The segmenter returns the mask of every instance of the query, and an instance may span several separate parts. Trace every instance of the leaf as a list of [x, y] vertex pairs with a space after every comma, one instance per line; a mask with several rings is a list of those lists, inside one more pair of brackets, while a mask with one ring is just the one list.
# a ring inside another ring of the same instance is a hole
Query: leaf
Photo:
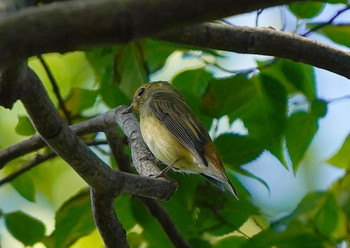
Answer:
[[119, 86], [121, 90], [128, 98], [132, 99], [135, 92], [138, 87], [148, 82], [147, 76], [148, 77], [147, 73], [145, 69], [145, 59], [142, 53], [143, 53], [142, 48], [138, 42], [133, 42], [127, 44], [123, 46], [116, 52], [115, 57], [115, 67], [117, 79]]
[[160, 225], [156, 220], [156, 219], [151, 216], [149, 212], [146, 208], [139, 200], [135, 199], [134, 198], [131, 202], [131, 206], [132, 212], [135, 218], [140, 224], [143, 228], [142, 234], [143, 238], [143, 240], [149, 244], [149, 247], [155, 248], [172, 247], [172, 245], [170, 241], [166, 235], [165, 235], [164, 231]]
[[211, 80], [207, 90], [203, 96], [200, 104], [202, 112], [214, 118], [218, 118], [224, 115], [229, 114], [233, 115], [241, 111], [247, 107], [252, 101], [257, 94], [256, 89], [254, 85], [254, 79], [248, 79], [243, 75], [239, 75], [232, 77], [223, 79]]
[[[316, 30], [316, 32], [320, 33], [326, 36], [334, 42], [345, 46], [350, 47], [350, 25], [328, 25]], [[310, 28], [320, 25], [317, 23], [311, 24], [306, 26]]]
[[343, 4], [347, 4], [348, 2], [348, 0], [326, 0], [325, 2], [332, 4], [339, 4], [337, 3]]
[[323, 9], [325, 5], [323, 3], [313, 2], [307, 2], [305, 3], [293, 3], [289, 5], [289, 9], [293, 12], [296, 17], [301, 18], [312, 18], [318, 15]]
[[242, 168], [237, 168], [239, 169], [234, 170], [240, 174], [244, 175], [245, 176], [250, 177], [256, 180], [265, 186], [265, 187], [269, 192], [270, 194], [271, 192], [269, 185], [262, 179], [256, 176], [250, 172]]
[[48, 239], [43, 241], [48, 247], [56, 247], [54, 248], [68, 247], [77, 240], [81, 237], [86, 235], [92, 232], [95, 228], [93, 219], [91, 209], [90, 199], [88, 190], [84, 190], [79, 193], [71, 198], [66, 202], [57, 210], [55, 218], [56, 220], [55, 229]]
[[36, 132], [36, 131], [33, 126], [30, 120], [27, 116], [18, 116], [18, 122], [15, 128], [16, 133], [25, 136], [31, 136], [35, 134]]
[[327, 113], [327, 109], [328, 107], [327, 102], [321, 99], [314, 99], [311, 103], [311, 112], [314, 116], [319, 118], [324, 117]]
[[293, 168], [294, 172], [296, 172], [301, 161], [312, 139], [316, 132], [318, 127], [317, 122], [317, 118], [313, 115], [309, 113], [301, 112], [297, 112], [291, 116], [288, 120], [286, 134], [286, 143], [289, 154], [291, 159], [293, 163]]
[[149, 39], [145, 39], [142, 44], [144, 52], [145, 60], [146, 60], [149, 73], [153, 73], [162, 68], [166, 62], [166, 61], [170, 55], [174, 52], [175, 52], [178, 47], [170, 43], [157, 40]]
[[313, 248], [317, 247], [319, 248], [326, 247], [330, 247], [316, 234], [308, 229], [304, 229], [294, 230], [282, 232], [277, 232], [271, 229], [268, 229], [261, 232], [249, 239], [240, 248], [269, 248], [273, 247], [284, 248], [293, 248], [298, 247], [309, 248]]
[[80, 114], [83, 110], [87, 109], [93, 106], [96, 101], [97, 96], [98, 92], [95, 90], [91, 90], [73, 87], [66, 101], [65, 102], [65, 106], [72, 116], [76, 116]]
[[[272, 65], [264, 68], [261, 70], [261, 74], [267, 74], [271, 76], [277, 80], [280, 84], [284, 86], [289, 94], [297, 93], [298, 92], [302, 92], [308, 100], [312, 100], [316, 97], [315, 82], [315, 77], [313, 67], [302, 63], [298, 63], [288, 60], [280, 59]], [[262, 63], [258, 63], [259, 65], [263, 65]]]
[[272, 77], [265, 74], [261, 74], [258, 81], [257, 79], [252, 81], [257, 95], [252, 99], [252, 102], [238, 117], [242, 119], [248, 130], [248, 137], [257, 140], [263, 147], [263, 148], [268, 150], [280, 160], [284, 164], [282, 153], [282, 137], [286, 127], [287, 105], [287, 97], [285, 89]]
[[323, 235], [330, 236], [337, 226], [338, 220], [338, 212], [339, 208], [335, 199], [334, 195], [330, 195], [320, 210], [316, 215], [314, 219], [315, 224], [317, 228]]
[[35, 191], [36, 193], [34, 182], [32, 178], [28, 173], [25, 173], [23, 174], [15, 179], [16, 180], [11, 181], [11, 184], [20, 195], [29, 201], [34, 202], [35, 202]]
[[242, 246], [243, 244], [247, 242], [247, 239], [243, 237], [235, 236], [231, 236], [221, 239], [214, 244], [213, 248], [226, 248], [230, 247], [231, 248], [238, 248]]
[[255, 140], [249, 137], [235, 134], [222, 134], [214, 141], [225, 164], [230, 165], [230, 168], [234, 169], [238, 168], [242, 165], [254, 160], [262, 153], [264, 149], [261, 144], [260, 144]]
[[197, 210], [196, 213], [195, 225], [201, 233], [206, 232], [216, 236], [230, 233], [238, 229], [246, 222], [249, 217], [258, 213], [257, 209], [250, 201], [250, 197], [239, 182], [228, 174], [238, 193], [240, 200], [238, 201], [228, 192], [222, 192], [221, 190], [209, 183], [199, 185], [194, 197], [194, 205]]
[[334, 156], [327, 161], [329, 163], [340, 168], [342, 168], [348, 170], [350, 167], [350, 135], [348, 135], [344, 142], [342, 146]]
[[206, 92], [208, 84], [212, 77], [211, 73], [202, 68], [194, 70], [188, 70], [175, 76], [172, 80], [172, 84], [178, 89], [184, 98], [186, 102], [195, 114], [202, 122], [207, 129], [209, 129], [211, 125], [212, 118], [209, 117], [203, 114], [199, 103], [202, 95]]
[[42, 238], [45, 236], [45, 228], [44, 224], [40, 221], [20, 211], [5, 214], [5, 221], [7, 228], [11, 235], [21, 242], [26, 246], [32, 246]]

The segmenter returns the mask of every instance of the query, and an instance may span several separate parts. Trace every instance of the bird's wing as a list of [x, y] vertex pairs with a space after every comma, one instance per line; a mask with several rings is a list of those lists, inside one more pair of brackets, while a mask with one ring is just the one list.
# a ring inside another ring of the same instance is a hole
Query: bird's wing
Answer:
[[168, 128], [175, 138], [206, 166], [208, 166], [208, 162], [205, 155], [205, 146], [208, 141], [209, 137], [206, 130], [183, 100], [183, 99], [172, 93], [161, 92], [157, 92], [152, 95], [149, 104], [149, 106], [153, 114]]

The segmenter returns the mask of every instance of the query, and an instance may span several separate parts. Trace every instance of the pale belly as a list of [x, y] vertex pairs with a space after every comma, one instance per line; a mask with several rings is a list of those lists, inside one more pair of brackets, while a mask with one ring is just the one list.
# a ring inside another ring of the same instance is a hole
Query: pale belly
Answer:
[[167, 165], [174, 163], [174, 161], [178, 160], [174, 165], [174, 169], [175, 169], [189, 173], [198, 173], [202, 172], [199, 165], [197, 160], [188, 149], [183, 146], [163, 124], [161, 124], [159, 120], [148, 116], [141, 118], [140, 125], [142, 136], [145, 142], [149, 148], [156, 158], [160, 160]]

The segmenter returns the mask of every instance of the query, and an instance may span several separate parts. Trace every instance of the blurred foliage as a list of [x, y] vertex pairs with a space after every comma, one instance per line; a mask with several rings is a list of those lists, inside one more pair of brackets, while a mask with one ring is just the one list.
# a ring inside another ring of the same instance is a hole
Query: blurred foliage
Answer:
[[[254, 203], [245, 185], [237, 179], [242, 175], [258, 181], [269, 190], [269, 184], [242, 166], [258, 159], [267, 150], [287, 169], [292, 167], [295, 175], [304, 160], [311, 142], [319, 127], [319, 120], [327, 114], [329, 102], [317, 97], [314, 70], [311, 66], [282, 59], [276, 59], [269, 65], [263, 61], [256, 61], [258, 68], [254, 73], [233, 73], [224, 78], [219, 78], [212, 69], [220, 59], [225, 59], [223, 53], [214, 50], [183, 46], [150, 39], [146, 39], [125, 44], [68, 53], [63, 55], [54, 53], [44, 55], [62, 94], [65, 105], [74, 123], [96, 116], [107, 109], [123, 104], [130, 104], [135, 90], [165, 68], [174, 53], [181, 53], [184, 59], [193, 58], [203, 62], [199, 66], [178, 72], [171, 78], [171, 82], [182, 94], [186, 101], [208, 130], [213, 129], [216, 144], [225, 164], [228, 175], [239, 193], [240, 201], [235, 200], [228, 192], [222, 192], [199, 176], [168, 172], [179, 183], [179, 189], [169, 201], [161, 203], [185, 239], [194, 247], [236, 248], [273, 247], [283, 248], [296, 247], [334, 247], [349, 238], [350, 202], [350, 178], [348, 174], [334, 183], [328, 191], [308, 193], [292, 212], [271, 220]], [[50, 248], [73, 247], [104, 247], [93, 221], [89, 194], [86, 184], [60, 158], [55, 158], [21, 175], [10, 183], [14, 195], [21, 197], [32, 204], [41, 204], [43, 198], [55, 215], [53, 229], [47, 232], [43, 222], [35, 217], [36, 213], [0, 210], [0, 216], [10, 234], [25, 246], [31, 246], [38, 242]], [[126, 231], [130, 247], [173, 247], [157, 220], [151, 216], [144, 204], [136, 198], [128, 195], [120, 195], [114, 203], [118, 217]], [[305, 19], [306, 27], [311, 28], [318, 27], [315, 31], [341, 45], [350, 46], [350, 25], [324, 25], [312, 22], [312, 18], [320, 14], [325, 8], [325, 3], [306, 2], [292, 4], [287, 8], [299, 19]], [[7, 128], [0, 129], [0, 147], [4, 148], [34, 134], [34, 130], [20, 103], [16, 103], [13, 113], [0, 110], [1, 115], [9, 117], [0, 119], [0, 125]], [[349, 172], [350, 158], [350, 139], [348, 135], [343, 145], [327, 162]], [[244, 135], [227, 130], [219, 135], [214, 123], [223, 116], [228, 117], [230, 125], [240, 119], [247, 131]], [[51, 84], [38, 58], [31, 58], [29, 64], [39, 76], [57, 107], [57, 96], [53, 93]], [[30, 154], [12, 161], [2, 172], [2, 176], [9, 175], [35, 158], [36, 154]], [[290, 103], [295, 96], [301, 96], [304, 108], [294, 109]], [[241, 228], [248, 223], [253, 223], [258, 233], [244, 233]], [[347, 4], [346, 0], [328, 0], [332, 4]], [[209, 57], [213, 61], [212, 68], [201, 60]], [[39, 154], [46, 154], [49, 149], [40, 149]], [[97, 135], [90, 135], [84, 138], [95, 139]]]

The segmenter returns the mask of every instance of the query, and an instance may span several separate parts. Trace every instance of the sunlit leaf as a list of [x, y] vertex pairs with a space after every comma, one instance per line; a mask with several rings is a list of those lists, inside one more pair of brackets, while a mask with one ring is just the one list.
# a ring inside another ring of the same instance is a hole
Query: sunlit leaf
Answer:
[[313, 137], [317, 130], [317, 120], [315, 116], [309, 113], [301, 112], [297, 112], [291, 116], [288, 120], [286, 134], [286, 143], [289, 154], [291, 159], [293, 163], [293, 168], [295, 172], [296, 172], [299, 165]]
[[216, 248], [229, 248], [227, 247], [234, 248], [238, 248], [242, 246], [243, 244], [247, 242], [247, 238], [236, 236], [230, 236], [215, 242], [215, 243], [213, 247]]
[[26, 246], [31, 246], [37, 242], [44, 237], [45, 233], [45, 227], [43, 223], [37, 219], [30, 216], [20, 211], [5, 214], [5, 222], [8, 230], [12, 235], [14, 237], [21, 242]]
[[335, 166], [346, 169], [350, 168], [350, 135], [348, 135], [339, 151], [331, 158], [327, 161], [329, 163]]
[[27, 116], [18, 116], [18, 122], [15, 128], [16, 133], [25, 136], [30, 136], [34, 135], [36, 131], [33, 126], [31, 122]]
[[11, 181], [11, 184], [19, 194], [29, 201], [34, 202], [35, 202], [35, 191], [36, 193], [34, 182], [30, 174], [25, 173], [23, 174], [15, 179], [16, 180]]
[[293, 3], [289, 5], [289, 8], [293, 13], [295, 15], [299, 18], [312, 18], [316, 16], [323, 10], [324, 6], [324, 4], [319, 2], [304, 2], [302, 3]]

